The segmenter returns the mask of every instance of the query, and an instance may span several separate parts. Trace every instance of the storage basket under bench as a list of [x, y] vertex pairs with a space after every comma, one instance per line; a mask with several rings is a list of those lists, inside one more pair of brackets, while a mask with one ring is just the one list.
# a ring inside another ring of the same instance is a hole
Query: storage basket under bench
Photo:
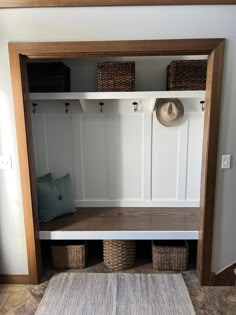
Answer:
[[188, 265], [188, 261], [189, 247], [187, 242], [185, 241], [179, 240], [181, 241], [153, 241], [152, 244], [152, 252], [153, 268], [158, 270], [165, 271], [183, 271], [187, 269]]
[[85, 241], [60, 241], [53, 243], [51, 246], [51, 251], [53, 266], [56, 268], [60, 268], [64, 269], [69, 268], [73, 268], [78, 269], [85, 268], [86, 264], [87, 254], [87, 242]]

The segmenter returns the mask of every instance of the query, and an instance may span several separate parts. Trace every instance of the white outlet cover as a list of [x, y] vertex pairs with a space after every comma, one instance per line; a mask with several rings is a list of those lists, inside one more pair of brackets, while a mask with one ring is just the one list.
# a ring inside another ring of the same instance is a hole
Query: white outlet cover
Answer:
[[221, 169], [227, 169], [231, 168], [231, 155], [222, 155], [221, 164]]

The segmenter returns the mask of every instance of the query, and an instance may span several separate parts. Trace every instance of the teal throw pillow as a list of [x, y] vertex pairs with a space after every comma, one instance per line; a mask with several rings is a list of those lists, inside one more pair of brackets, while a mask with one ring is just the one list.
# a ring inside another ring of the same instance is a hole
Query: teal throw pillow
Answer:
[[70, 176], [68, 173], [67, 175], [55, 180], [41, 182], [37, 182], [38, 205], [39, 215], [40, 222], [46, 222], [50, 221], [55, 218], [66, 214], [74, 212], [75, 210], [73, 203], [72, 190]]
[[52, 181], [52, 174], [50, 173], [48, 173], [44, 175], [38, 178], [37, 177], [37, 182], [41, 182]]

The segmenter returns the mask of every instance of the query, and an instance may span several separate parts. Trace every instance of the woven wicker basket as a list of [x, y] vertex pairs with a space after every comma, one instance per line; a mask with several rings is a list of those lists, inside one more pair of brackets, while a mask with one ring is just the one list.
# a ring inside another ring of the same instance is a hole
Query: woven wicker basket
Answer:
[[103, 243], [103, 250], [104, 264], [110, 269], [114, 271], [116, 271], [130, 268], [134, 265], [135, 261], [136, 247], [136, 242], [132, 240], [104, 240]]
[[87, 243], [85, 242], [81, 244], [57, 245], [53, 245], [51, 246], [51, 250], [53, 266], [56, 268], [74, 268], [79, 269], [84, 268], [86, 264], [87, 250]]
[[206, 86], [206, 78], [207, 64], [207, 60], [176, 60], [172, 61], [168, 67], [167, 84], [167, 89], [170, 90], [205, 90]]
[[102, 63], [98, 63], [97, 68], [97, 77], [98, 91], [135, 91], [135, 62], [104, 62]]
[[152, 253], [153, 267], [154, 269], [170, 271], [182, 271], [187, 269], [188, 263], [188, 253], [189, 249], [188, 244], [186, 241], [153, 241], [152, 244]]

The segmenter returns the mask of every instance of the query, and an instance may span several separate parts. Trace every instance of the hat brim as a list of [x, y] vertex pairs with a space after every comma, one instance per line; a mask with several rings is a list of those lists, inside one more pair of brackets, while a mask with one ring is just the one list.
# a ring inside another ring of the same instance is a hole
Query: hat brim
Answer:
[[[160, 123], [166, 127], [173, 127], [179, 125], [182, 120], [184, 116], [184, 107], [182, 103], [179, 99], [158, 99], [155, 106], [156, 115], [157, 119]], [[178, 111], [178, 114], [176, 118], [172, 120], [168, 120], [163, 117], [161, 113], [161, 111], [162, 107], [166, 105], [171, 102], [174, 104]]]

